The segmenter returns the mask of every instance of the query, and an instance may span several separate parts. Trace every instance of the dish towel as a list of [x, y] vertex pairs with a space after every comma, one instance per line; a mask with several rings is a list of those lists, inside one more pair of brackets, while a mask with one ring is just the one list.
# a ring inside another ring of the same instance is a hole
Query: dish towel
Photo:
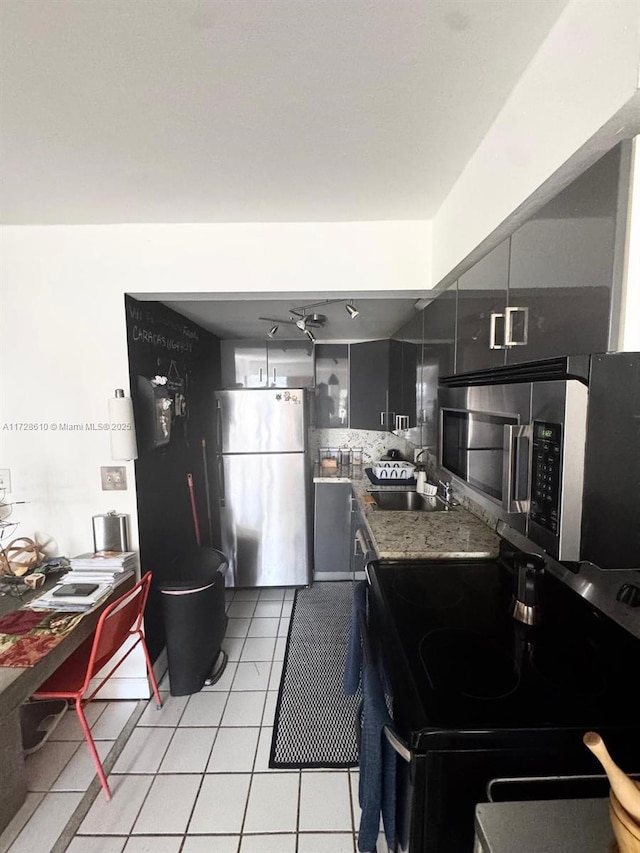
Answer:
[[360, 714], [361, 729], [359, 747], [359, 800], [361, 815], [358, 837], [358, 850], [362, 853], [369, 853], [376, 850], [381, 814], [388, 850], [395, 851], [395, 818], [396, 752], [386, 739], [384, 726], [392, 726], [381, 681], [375, 664], [360, 626], [366, 626], [367, 592], [368, 588], [366, 582], [359, 582], [355, 588], [344, 681], [344, 690], [347, 695], [354, 695], [361, 683], [363, 696]]

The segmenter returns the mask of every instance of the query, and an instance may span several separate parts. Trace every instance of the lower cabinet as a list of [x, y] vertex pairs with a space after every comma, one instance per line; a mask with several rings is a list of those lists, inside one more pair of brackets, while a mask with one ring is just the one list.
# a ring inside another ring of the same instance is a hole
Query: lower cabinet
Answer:
[[352, 488], [350, 483], [330, 482], [315, 483], [314, 518], [314, 580], [342, 580], [351, 578], [352, 531], [351, 506]]
[[377, 556], [371, 542], [367, 526], [362, 512], [359, 508], [357, 500], [354, 498], [352, 504], [352, 527], [351, 574], [354, 580], [365, 580], [365, 567], [369, 561], [375, 559]]

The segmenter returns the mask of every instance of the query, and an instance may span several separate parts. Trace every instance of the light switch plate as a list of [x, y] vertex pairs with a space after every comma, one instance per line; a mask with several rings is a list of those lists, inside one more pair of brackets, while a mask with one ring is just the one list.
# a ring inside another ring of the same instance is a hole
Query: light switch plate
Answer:
[[122, 466], [111, 466], [109, 467], [101, 467], [101, 476], [102, 490], [127, 490], [126, 467]]

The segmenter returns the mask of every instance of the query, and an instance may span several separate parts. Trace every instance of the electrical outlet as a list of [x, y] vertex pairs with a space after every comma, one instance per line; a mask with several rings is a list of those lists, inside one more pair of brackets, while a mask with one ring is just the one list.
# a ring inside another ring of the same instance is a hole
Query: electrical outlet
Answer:
[[111, 466], [109, 467], [101, 467], [101, 476], [102, 490], [127, 490], [126, 469], [124, 466]]
[[11, 493], [11, 474], [10, 469], [0, 469], [0, 491], [7, 493]]

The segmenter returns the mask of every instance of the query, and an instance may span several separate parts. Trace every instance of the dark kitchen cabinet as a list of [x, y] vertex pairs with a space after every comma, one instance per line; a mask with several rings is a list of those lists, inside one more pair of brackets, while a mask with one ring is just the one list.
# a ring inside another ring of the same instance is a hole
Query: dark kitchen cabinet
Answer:
[[368, 562], [377, 558], [363, 513], [359, 506], [357, 498], [353, 496], [351, 502], [351, 537], [352, 541], [351, 556], [351, 574], [354, 580], [365, 580], [365, 568]]
[[317, 482], [315, 486], [314, 513], [314, 580], [339, 580], [351, 578], [352, 520], [351, 516], [352, 496], [352, 487], [350, 483], [332, 482]]
[[610, 326], [617, 311], [616, 255], [622, 244], [620, 229], [626, 228], [626, 217], [620, 207], [626, 206], [626, 192], [619, 192], [623, 152], [619, 145], [599, 160], [523, 225], [512, 235], [508, 303], [520, 310], [514, 314], [513, 344], [506, 348], [506, 363], [514, 363], [561, 355], [617, 350], [615, 331], [610, 336]]
[[423, 311], [416, 311], [415, 316], [398, 330], [393, 337], [401, 343], [399, 373], [397, 379], [400, 385], [400, 394], [399, 413], [405, 415], [409, 418], [409, 429], [420, 425], [421, 409], [421, 375], [423, 340]]
[[308, 387], [314, 384], [314, 371], [313, 344], [308, 341], [291, 340], [287, 341], [248, 340], [225, 340], [221, 342], [222, 382], [223, 388], [281, 387], [285, 388]]
[[315, 344], [315, 407], [313, 425], [319, 428], [344, 428], [348, 427], [349, 403], [349, 344]]
[[351, 344], [349, 353], [350, 371], [350, 428], [355, 429], [382, 430], [391, 430], [395, 428], [395, 414], [401, 414], [401, 384], [398, 379], [401, 373], [402, 357], [402, 346], [399, 341], [392, 339]]
[[505, 362], [504, 335], [504, 321], [508, 298], [509, 276], [509, 238], [490, 252], [459, 278], [457, 292], [456, 369], [458, 373], [499, 366]]

